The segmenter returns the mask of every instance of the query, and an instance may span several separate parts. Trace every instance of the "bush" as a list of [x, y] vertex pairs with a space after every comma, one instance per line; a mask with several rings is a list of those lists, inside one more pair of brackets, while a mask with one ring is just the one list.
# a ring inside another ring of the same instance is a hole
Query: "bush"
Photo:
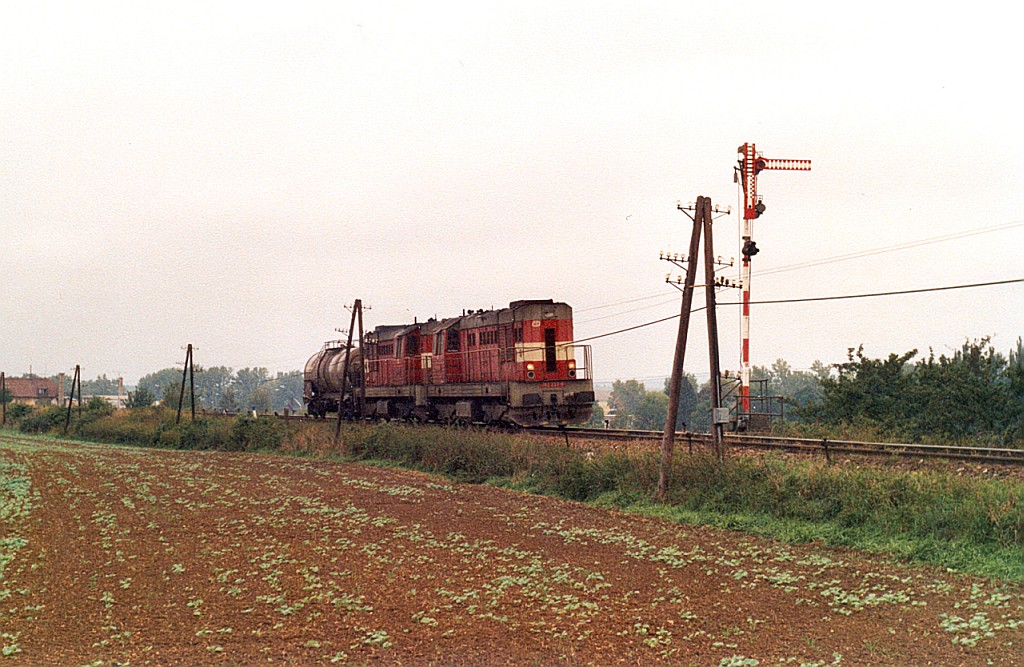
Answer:
[[7, 423], [12, 425], [18, 422], [26, 416], [32, 413], [32, 407], [28, 405], [20, 403], [9, 403], [6, 407], [6, 415]]
[[19, 430], [24, 433], [47, 433], [59, 427], [62, 428], [66, 418], [66, 410], [58, 406], [50, 406], [45, 408], [35, 410], [30, 414], [22, 419], [19, 424]]
[[182, 423], [177, 427], [178, 435], [177, 448], [187, 450], [204, 450], [217, 449], [218, 440], [209, 420], [203, 419], [199, 419]]
[[285, 436], [286, 428], [286, 423], [275, 417], [259, 417], [239, 416], [231, 427], [229, 436], [224, 444], [223, 449], [227, 451], [242, 451], [275, 450], [280, 449]]

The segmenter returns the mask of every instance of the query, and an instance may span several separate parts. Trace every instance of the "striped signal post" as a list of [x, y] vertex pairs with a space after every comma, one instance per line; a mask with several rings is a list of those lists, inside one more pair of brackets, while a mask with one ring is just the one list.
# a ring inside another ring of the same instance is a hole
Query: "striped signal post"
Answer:
[[811, 160], [777, 159], [765, 158], [757, 153], [753, 143], [745, 143], [737, 149], [740, 158], [736, 174], [743, 191], [743, 214], [741, 280], [742, 290], [740, 396], [742, 413], [750, 418], [750, 301], [751, 279], [751, 257], [759, 252], [752, 238], [752, 221], [766, 211], [761, 197], [757, 193], [757, 175], [763, 170], [782, 170], [811, 171]]

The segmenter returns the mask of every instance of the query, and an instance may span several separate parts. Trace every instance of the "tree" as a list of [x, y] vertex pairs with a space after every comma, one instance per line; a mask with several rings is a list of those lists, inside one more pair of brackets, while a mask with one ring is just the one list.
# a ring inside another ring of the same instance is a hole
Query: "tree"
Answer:
[[223, 366], [215, 366], [207, 368], [195, 367], [196, 376], [195, 380], [197, 396], [197, 402], [201, 403], [202, 407], [208, 409], [219, 409], [222, 405], [222, 396], [234, 383], [233, 369]]
[[183, 409], [190, 408], [190, 396], [182, 394], [181, 387], [181, 381], [180, 377], [175, 381], [169, 382], [160, 389], [160, 404], [166, 407], [176, 410], [180, 401]]
[[634, 428], [646, 430], [663, 430], [666, 422], [669, 397], [661, 391], [646, 392], [635, 412]]
[[712, 413], [712, 389], [710, 381], [701, 384], [696, 394], [696, 401], [695, 406], [691, 413], [691, 420], [688, 424], [689, 430], [708, 433], [711, 431]]
[[128, 408], [139, 408], [148, 407], [152, 405], [155, 399], [154, 395], [147, 387], [142, 387], [127, 393], [127, 399], [125, 405]]
[[234, 387], [229, 385], [224, 389], [220, 395], [218, 404], [215, 406], [217, 409], [229, 412], [236, 412], [240, 409], [240, 405], [238, 401]]
[[[698, 389], [698, 383], [696, 378], [692, 373], [684, 372], [681, 383], [675, 430], [685, 430], [694, 423], [694, 414], [698, 405], [697, 395]], [[665, 378], [664, 391], [666, 397], [670, 396], [671, 384], [671, 378]], [[661, 427], [664, 428], [664, 419]]]
[[784, 405], [783, 416], [788, 419], [799, 418], [800, 408], [819, 401], [822, 395], [821, 379], [829, 376], [830, 367], [815, 360], [810, 373], [794, 370], [789, 363], [779, 357], [769, 368], [758, 366], [753, 367], [753, 376], [768, 380], [768, 393], [781, 397]]
[[304, 384], [302, 372], [298, 371], [287, 373], [278, 372], [271, 384], [271, 395], [272, 409], [276, 411], [287, 409], [292, 411], [301, 410]]
[[583, 425], [588, 428], [604, 428], [605, 414], [604, 410], [600, 404], [596, 403], [593, 406], [592, 414], [589, 420]]
[[973, 342], [967, 341], [951, 356], [942, 355], [937, 358], [931, 350], [928, 359], [919, 361], [914, 370], [908, 401], [917, 432], [934, 431], [957, 438], [986, 433], [998, 433], [1009, 425], [1012, 417], [1005, 408], [1011, 400], [1008, 390], [1009, 385], [1004, 376], [1008, 366], [1007, 360], [992, 347], [987, 337]]
[[[119, 384], [118, 380], [108, 378], [105, 373], [94, 380], [83, 380], [81, 384], [81, 390], [84, 395], [100, 396], [103, 395], [110, 396], [117, 395], [119, 390]], [[70, 386], [67, 390], [70, 391]]]
[[1005, 372], [1007, 397], [1006, 406], [1010, 416], [1005, 431], [1004, 440], [1010, 442], [1024, 440], [1024, 342], [1019, 336], [1015, 349], [1010, 351]]
[[863, 355], [863, 345], [856, 349], [848, 349], [848, 359], [846, 363], [836, 365], [837, 376], [821, 379], [822, 399], [818, 403], [810, 404], [800, 412], [803, 417], [834, 425], [859, 423], [875, 426], [893, 434], [905, 433], [911, 411], [907, 399], [911, 384], [910, 367], [906, 364], [918, 351], [912, 350], [901, 355], [893, 353], [886, 359], [871, 359]]
[[[168, 386], [173, 386], [180, 390], [182, 375], [182, 370], [173, 368], [166, 368], [161, 370], [142, 376], [137, 384], [136, 390], [141, 388], [145, 388], [150, 391], [153, 395], [163, 397]], [[177, 405], [177, 392], [174, 396], [174, 405]]]
[[[237, 399], [242, 407], [247, 410], [253, 407], [257, 409], [270, 409], [269, 392], [264, 396], [257, 397], [257, 392], [261, 386], [270, 380], [268, 369], [261, 367], [239, 369], [236, 373], [234, 386]], [[258, 407], [257, 402], [261, 403]]]
[[609, 408], [616, 413], [612, 423], [614, 428], [631, 428], [638, 409], [646, 393], [644, 385], [634, 379], [623, 382], [618, 380], [613, 382], [612, 390], [608, 400]]

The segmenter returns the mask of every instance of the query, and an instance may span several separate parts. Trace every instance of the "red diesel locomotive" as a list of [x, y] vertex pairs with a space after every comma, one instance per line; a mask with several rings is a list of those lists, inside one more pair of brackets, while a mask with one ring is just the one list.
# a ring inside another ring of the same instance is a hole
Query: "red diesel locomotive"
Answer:
[[304, 396], [308, 413], [320, 417], [339, 410], [344, 418], [376, 418], [450, 422], [510, 423], [524, 426], [583, 423], [590, 418], [594, 401], [590, 346], [573, 344], [572, 307], [552, 300], [521, 300], [499, 310], [468, 312], [459, 317], [395, 326], [379, 326], [364, 337], [363, 346], [347, 354], [344, 341], [330, 341], [307, 362], [304, 371]]

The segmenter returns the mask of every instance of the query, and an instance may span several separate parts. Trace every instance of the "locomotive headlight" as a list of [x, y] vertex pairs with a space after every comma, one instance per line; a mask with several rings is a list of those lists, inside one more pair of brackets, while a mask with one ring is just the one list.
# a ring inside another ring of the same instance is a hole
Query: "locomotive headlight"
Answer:
[[570, 360], [568, 363], [568, 367], [570, 370], [574, 370], [576, 368], [576, 364], [574, 360]]
[[535, 369], [535, 365], [532, 363], [528, 363], [526, 367], [528, 371], [534, 371]]

